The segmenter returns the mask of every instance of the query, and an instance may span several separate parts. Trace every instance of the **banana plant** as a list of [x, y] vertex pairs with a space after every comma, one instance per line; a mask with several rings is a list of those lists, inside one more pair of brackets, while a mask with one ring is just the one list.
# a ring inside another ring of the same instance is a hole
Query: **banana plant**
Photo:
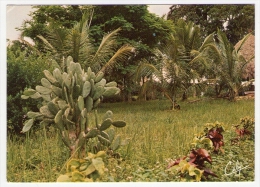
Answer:
[[[111, 126], [122, 128], [127, 124], [120, 120], [114, 122], [112, 118], [113, 114], [111, 111], [107, 111], [101, 123], [99, 123], [97, 111], [98, 106], [103, 97], [112, 97], [120, 92], [116, 82], [108, 82], [103, 78], [104, 73], [101, 71], [96, 74], [89, 67], [86, 72], [82, 69], [80, 64], [73, 62], [73, 58], [69, 56], [66, 60], [66, 70], [62, 73], [57, 67], [52, 73], [47, 70], [44, 71], [45, 78], [40, 79], [42, 85], [38, 85], [35, 89], [29, 89], [25, 90], [22, 96], [22, 99], [26, 99], [30, 98], [35, 99], [43, 99], [42, 107], [40, 107], [39, 112], [33, 112], [31, 111], [27, 113], [29, 120], [26, 121], [22, 130], [23, 134], [28, 131], [36, 121], [40, 121], [40, 125], [54, 125], [59, 130], [61, 138], [64, 143], [70, 150], [71, 157], [85, 157], [85, 144], [88, 143], [91, 138], [97, 138], [102, 145], [108, 146], [111, 144], [108, 133], [104, 132]], [[90, 112], [94, 112], [95, 120], [95, 125], [89, 125]], [[80, 149], [79, 154], [75, 154]]]

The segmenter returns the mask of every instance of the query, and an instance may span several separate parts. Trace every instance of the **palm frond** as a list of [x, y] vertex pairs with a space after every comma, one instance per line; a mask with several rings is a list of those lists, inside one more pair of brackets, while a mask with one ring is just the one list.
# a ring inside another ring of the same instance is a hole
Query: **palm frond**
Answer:
[[76, 62], [80, 61], [84, 62], [86, 58], [89, 54], [87, 50], [85, 49], [89, 49], [91, 45], [89, 41], [89, 28], [88, 24], [90, 17], [88, 16], [92, 15], [88, 12], [85, 12], [82, 17], [81, 21], [76, 23], [72, 29], [71, 28], [66, 39], [66, 45], [68, 52], [68, 54], [70, 54]]
[[153, 75], [155, 79], [157, 79], [161, 80], [162, 76], [162, 72], [156, 67], [148, 62], [146, 59], [142, 59], [142, 63], [137, 67], [135, 75], [136, 75], [135, 78], [136, 81], [140, 80], [141, 77], [149, 77]]
[[214, 44], [214, 38], [213, 40], [214, 36], [214, 33], [213, 33], [209, 35], [204, 39], [204, 40], [202, 44], [198, 50], [199, 51], [201, 51], [205, 48], [210, 45], [212, 45], [213, 42]]
[[223, 61], [225, 61], [225, 66], [226, 64], [229, 71], [229, 74], [232, 74], [233, 70], [235, 65], [233, 56], [234, 54], [233, 52], [234, 48], [228, 40], [227, 37], [223, 31], [218, 30], [217, 34], [219, 42], [218, 44], [223, 57]]
[[42, 40], [42, 42], [46, 45], [46, 49], [52, 52], [56, 53], [57, 51], [47, 39], [40, 35], [37, 35], [38, 38]]
[[238, 46], [236, 50], [237, 52], [240, 51], [240, 50], [246, 41], [251, 35], [251, 33], [248, 34], [240, 41]]
[[96, 63], [101, 64], [107, 60], [107, 57], [113, 53], [117, 45], [116, 38], [118, 34], [118, 33], [121, 29], [119, 28], [104, 36], [99, 46], [99, 47], [94, 55], [92, 59], [92, 63], [90, 64], [94, 64]]
[[117, 51], [110, 59], [101, 69], [100, 71], [104, 72], [109, 68], [113, 67], [115, 64], [125, 61], [127, 61], [129, 57], [133, 54], [134, 50], [134, 47], [127, 45], [122, 46], [118, 51], [117, 49]]

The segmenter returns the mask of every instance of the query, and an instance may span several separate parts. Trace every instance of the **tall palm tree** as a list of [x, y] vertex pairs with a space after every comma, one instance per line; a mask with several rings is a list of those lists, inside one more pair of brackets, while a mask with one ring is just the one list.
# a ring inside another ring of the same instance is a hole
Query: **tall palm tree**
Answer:
[[49, 25], [49, 35], [45, 38], [42, 36], [38, 36], [45, 44], [46, 48], [60, 64], [63, 69], [66, 65], [64, 61], [64, 57], [71, 56], [75, 62], [80, 62], [84, 68], [91, 67], [95, 72], [102, 71], [105, 73], [106, 69], [113, 66], [115, 64], [123, 61], [128, 59], [132, 55], [134, 48], [128, 45], [125, 45], [119, 48], [116, 39], [119, 32], [120, 28], [113, 31], [105, 35], [102, 40], [98, 48], [96, 49], [90, 39], [89, 34], [93, 13], [93, 9], [89, 8], [83, 15], [82, 18], [79, 22], [75, 23], [74, 27], [70, 29], [66, 29], [62, 28], [54, 23]]

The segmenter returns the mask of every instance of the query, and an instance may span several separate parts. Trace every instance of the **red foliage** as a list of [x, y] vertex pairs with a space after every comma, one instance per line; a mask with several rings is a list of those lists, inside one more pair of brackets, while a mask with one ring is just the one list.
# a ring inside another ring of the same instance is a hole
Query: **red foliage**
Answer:
[[213, 129], [210, 129], [206, 137], [210, 139], [212, 141], [214, 148], [214, 152], [218, 153], [219, 149], [221, 149], [222, 146], [224, 146], [223, 135], [221, 134], [223, 130], [220, 128], [215, 128], [217, 129], [211, 128]]
[[168, 169], [173, 166], [176, 165], [178, 165], [182, 159], [183, 160], [187, 158], [186, 156], [182, 158], [174, 159], [176, 160], [168, 164], [167, 169]]
[[[195, 165], [198, 169], [203, 170], [204, 170], [203, 174], [207, 179], [208, 175], [211, 175], [215, 177], [219, 177], [217, 175], [210, 170], [206, 168], [205, 167], [204, 163], [205, 161], [211, 164], [212, 162], [211, 156], [209, 154], [207, 150], [200, 148], [196, 150], [191, 150], [189, 157], [189, 162], [191, 165]], [[178, 165], [180, 162], [181, 161], [187, 158], [186, 155], [185, 157], [177, 159], [174, 161], [168, 164], [167, 169], [175, 165]]]

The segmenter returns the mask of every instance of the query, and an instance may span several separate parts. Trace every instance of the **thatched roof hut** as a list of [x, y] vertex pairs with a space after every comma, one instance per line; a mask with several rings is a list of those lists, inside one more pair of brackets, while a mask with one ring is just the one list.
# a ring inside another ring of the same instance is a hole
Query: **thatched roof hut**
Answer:
[[[240, 53], [243, 55], [246, 60], [249, 60], [254, 54], [255, 56], [255, 37], [254, 35], [250, 35], [241, 48]], [[249, 80], [254, 79], [255, 77], [255, 58], [253, 58], [247, 65], [243, 74], [243, 78]], [[235, 46], [236, 49], [241, 41], [239, 41]]]

